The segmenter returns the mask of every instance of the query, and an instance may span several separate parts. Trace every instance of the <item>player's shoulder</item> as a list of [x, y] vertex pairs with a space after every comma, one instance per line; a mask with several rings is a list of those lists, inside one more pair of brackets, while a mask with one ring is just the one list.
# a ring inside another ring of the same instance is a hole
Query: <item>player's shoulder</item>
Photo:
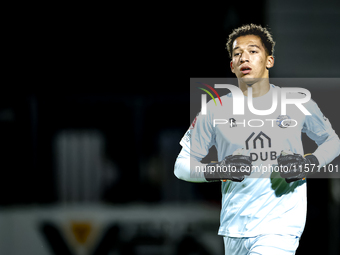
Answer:
[[304, 104], [305, 108], [313, 115], [318, 114], [320, 113], [320, 109], [317, 103], [311, 98], [309, 101]]
[[[280, 94], [281, 93], [283, 92], [281, 91], [283, 88], [287, 89], [286, 94], [287, 92], [286, 97], [288, 99], [303, 99], [307, 97], [309, 92], [307, 89], [301, 88], [294, 88], [296, 87], [289, 88], [276, 86], [272, 84], [271, 83], [272, 88], [280, 90]], [[313, 112], [314, 113], [319, 111], [319, 107], [317, 103], [313, 100], [312, 95], [308, 101], [303, 103], [303, 105], [309, 112]], [[293, 90], [296, 89], [298, 90]]]
[[[278, 86], [271, 84], [271, 87], [278, 90], [282, 91], [282, 89], [289, 90], [285, 92], [288, 99], [302, 99], [307, 97], [308, 96], [307, 93], [309, 92], [308, 90], [304, 88], [290, 87], [282, 87], [282, 88]], [[305, 103], [309, 103], [311, 105], [316, 105], [317, 103], [312, 98]]]
[[[280, 93], [285, 93], [287, 97], [287, 98], [292, 99], [299, 99], [304, 98], [306, 97], [306, 93], [303, 93], [305, 92], [304, 89], [302, 90], [298, 90], [301, 88], [289, 87], [281, 87], [276, 85], [270, 84], [271, 89], [280, 91]], [[303, 90], [304, 92], [302, 92]]]
[[226, 94], [227, 95], [222, 95], [218, 98], [211, 99], [207, 102], [207, 106], [209, 107], [216, 106], [222, 106], [222, 107], [227, 105], [229, 102], [233, 102], [233, 99], [231, 91], [230, 93]]
[[231, 95], [231, 93], [225, 95], [221, 95], [219, 98], [215, 98], [208, 101], [206, 107], [206, 115], [208, 115], [204, 117], [211, 116], [220, 116], [223, 112], [225, 113], [232, 110], [232, 107], [233, 99]]

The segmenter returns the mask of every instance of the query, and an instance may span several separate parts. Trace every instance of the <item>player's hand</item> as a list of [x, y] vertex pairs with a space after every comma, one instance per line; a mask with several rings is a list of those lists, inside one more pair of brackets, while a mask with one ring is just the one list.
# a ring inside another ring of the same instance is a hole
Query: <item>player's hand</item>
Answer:
[[318, 167], [319, 163], [317, 159], [314, 155], [310, 154], [305, 155], [305, 157], [299, 154], [294, 153], [290, 151], [287, 151], [283, 150], [277, 160], [278, 160], [278, 164], [280, 168], [280, 176], [285, 179], [287, 183], [303, 179], [305, 179], [311, 168]]
[[205, 177], [208, 181], [219, 180], [229, 180], [233, 181], [240, 182], [244, 180], [245, 176], [249, 176], [251, 174], [252, 162], [250, 156], [247, 156], [244, 149], [237, 149], [233, 154], [226, 157], [220, 162], [216, 163], [212, 163], [208, 164], [206, 168]]

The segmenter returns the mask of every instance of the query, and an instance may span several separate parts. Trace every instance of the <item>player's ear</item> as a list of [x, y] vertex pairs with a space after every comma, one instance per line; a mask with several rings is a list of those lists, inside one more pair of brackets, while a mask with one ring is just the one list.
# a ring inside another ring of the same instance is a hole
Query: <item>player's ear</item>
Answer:
[[271, 54], [270, 56], [267, 56], [267, 62], [266, 67], [268, 70], [274, 66], [274, 58]]
[[231, 59], [230, 63], [230, 67], [233, 74], [234, 72], [233, 61]]

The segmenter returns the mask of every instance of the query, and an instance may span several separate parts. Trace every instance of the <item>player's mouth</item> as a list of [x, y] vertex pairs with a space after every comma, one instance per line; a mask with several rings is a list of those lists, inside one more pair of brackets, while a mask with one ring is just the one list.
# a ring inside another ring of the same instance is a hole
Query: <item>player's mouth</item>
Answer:
[[243, 65], [242, 67], [241, 65], [240, 71], [245, 75], [251, 72], [252, 69], [248, 66], [247, 65]]

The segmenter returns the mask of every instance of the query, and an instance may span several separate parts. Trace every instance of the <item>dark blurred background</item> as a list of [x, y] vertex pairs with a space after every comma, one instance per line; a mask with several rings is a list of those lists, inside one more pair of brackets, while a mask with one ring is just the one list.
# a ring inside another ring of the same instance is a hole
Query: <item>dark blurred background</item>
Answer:
[[[217, 236], [221, 195], [219, 183], [195, 184], [179, 181], [173, 174], [174, 163], [181, 148], [179, 142], [192, 121], [189, 117], [189, 77], [235, 77], [230, 71], [228, 54], [225, 48], [226, 38], [233, 28], [249, 23], [261, 24], [270, 28], [276, 42], [275, 53], [275, 65], [270, 72], [270, 78], [339, 78], [339, 56], [337, 44], [340, 39], [340, 1], [266, 1], [262, 0], [251, 3], [226, 1], [189, 4], [184, 7], [141, 5], [107, 7], [77, 6], [40, 8], [36, 15], [27, 14], [23, 6], [20, 10], [24, 18], [18, 20], [12, 16], [6, 29], [10, 32], [6, 39], [9, 56], [4, 72], [7, 82], [3, 84], [0, 95], [0, 135], [1, 165], [0, 194], [1, 254], [55, 254], [223, 254], [222, 238]], [[307, 224], [296, 254], [338, 254], [340, 239], [338, 214], [340, 199], [339, 180], [321, 179], [309, 179], [308, 184], [308, 205]], [[321, 86], [307, 87], [325, 115], [329, 118], [336, 132], [340, 133], [338, 86], [325, 87]], [[303, 136], [305, 151], [310, 152], [316, 149], [315, 143]], [[184, 14], [179, 22], [179, 13]], [[332, 164], [339, 163], [338, 157]]]

